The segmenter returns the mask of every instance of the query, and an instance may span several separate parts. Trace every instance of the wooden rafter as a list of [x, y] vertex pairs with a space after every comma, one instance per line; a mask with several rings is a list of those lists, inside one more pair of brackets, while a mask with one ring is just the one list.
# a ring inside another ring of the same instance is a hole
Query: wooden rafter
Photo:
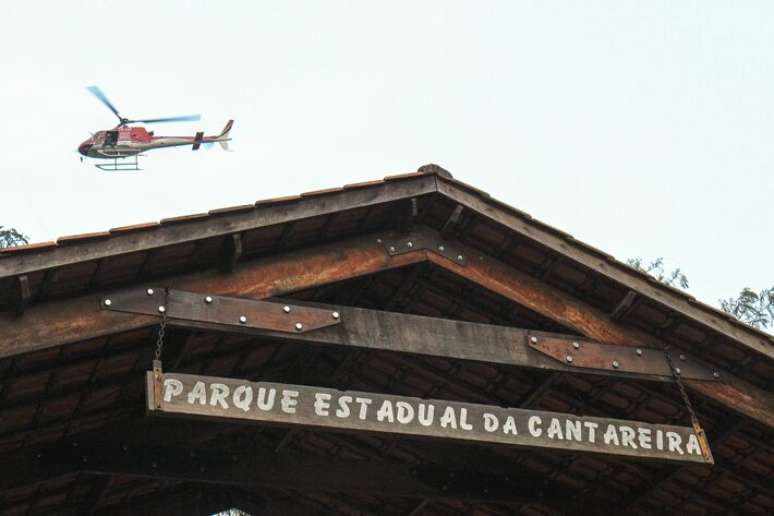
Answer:
[[[501, 295], [587, 337], [604, 343], [630, 347], [663, 348], [663, 343], [656, 337], [613, 320], [610, 315], [572, 296], [477, 251], [455, 242], [455, 248], [467, 257], [464, 264], [426, 249], [418, 249], [397, 253], [386, 253], [382, 242], [374, 234], [309, 248], [239, 265], [230, 275], [212, 272], [193, 274], [170, 279], [168, 286], [187, 290], [260, 299], [427, 261]], [[0, 345], [0, 357], [148, 326], [157, 323], [157, 317], [142, 315], [130, 315], [98, 310], [99, 297], [92, 295], [65, 302], [46, 303], [28, 308], [23, 320], [7, 315], [0, 316], [0, 327], [5, 338]], [[745, 415], [774, 429], [774, 395], [756, 387], [726, 371], [721, 371], [722, 382], [686, 381], [688, 387], [730, 409]], [[423, 228], [426, 237], [428, 229]]]

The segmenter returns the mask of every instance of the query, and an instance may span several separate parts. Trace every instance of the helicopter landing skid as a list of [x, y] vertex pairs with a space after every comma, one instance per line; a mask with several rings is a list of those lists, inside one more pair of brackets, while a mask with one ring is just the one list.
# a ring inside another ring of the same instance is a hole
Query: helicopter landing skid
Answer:
[[139, 171], [143, 170], [139, 168], [138, 155], [134, 155], [134, 161], [122, 162], [124, 161], [119, 162], [119, 159], [125, 159], [123, 158], [113, 158], [113, 163], [101, 163], [93, 165], [103, 171]]

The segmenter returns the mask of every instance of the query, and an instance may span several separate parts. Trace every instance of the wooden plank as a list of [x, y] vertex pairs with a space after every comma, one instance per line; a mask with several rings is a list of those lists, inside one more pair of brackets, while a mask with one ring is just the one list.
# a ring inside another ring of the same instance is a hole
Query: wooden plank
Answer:
[[774, 337], [768, 337], [742, 324], [730, 321], [728, 316], [707, 306], [689, 300], [690, 296], [678, 294], [621, 264], [614, 262], [611, 257], [604, 255], [600, 252], [591, 252], [587, 246], [582, 247], [573, 240], [561, 235], [557, 230], [552, 231], [544, 224], [534, 222], [527, 214], [517, 215], [516, 210], [503, 208], [503, 203], [495, 202], [480, 192], [476, 192], [454, 180], [438, 177], [438, 192], [451, 200], [488, 219], [496, 222], [526, 238], [536, 242], [568, 258], [589, 268], [599, 274], [624, 285], [671, 309], [676, 311], [756, 352], [774, 360]]
[[[607, 375], [632, 379], [673, 382], [673, 378], [663, 351], [651, 348], [635, 349], [603, 344], [569, 335], [531, 331], [525, 329], [350, 307], [320, 304], [298, 305], [294, 303], [270, 302], [188, 292], [172, 289], [165, 304], [169, 325], [184, 328], [264, 336], [276, 341], [288, 340], [408, 353], [556, 371]], [[111, 294], [104, 299], [103, 309], [138, 313], [155, 314], [163, 296], [162, 289], [154, 289], [152, 296], [138, 289], [122, 291], [119, 295]], [[712, 369], [694, 359], [682, 364], [682, 377], [715, 382]], [[238, 314], [248, 314], [245, 323], [238, 322]], [[302, 329], [294, 328], [295, 321], [303, 321]], [[112, 302], [109, 308], [104, 306], [107, 298]]]
[[[457, 275], [480, 285], [565, 326], [576, 330], [588, 338], [605, 343], [624, 346], [663, 349], [664, 343], [659, 339], [635, 328], [629, 327], [612, 320], [608, 314], [537, 279], [471, 249], [463, 251], [481, 259], [471, 259], [464, 267], [428, 252], [428, 259], [433, 263]], [[713, 400], [726, 408], [751, 418], [770, 428], [774, 428], [774, 395], [724, 371], [720, 371], [720, 382], [689, 380], [684, 382], [687, 387]]]
[[399, 434], [420, 437], [492, 443], [575, 452], [588, 452], [629, 457], [698, 463], [704, 463], [699, 441], [692, 428], [513, 408], [353, 391], [342, 391], [327, 388], [170, 373], [163, 375], [161, 407], [156, 408], [153, 398], [154, 380], [150, 371], [147, 376], [148, 411], [154, 414], [247, 421], [328, 429]]
[[197, 218], [191, 221], [161, 225], [140, 231], [115, 233], [102, 240], [59, 246], [36, 253], [17, 252], [0, 258], [0, 278], [123, 254], [241, 232], [270, 225], [281, 224], [312, 217], [406, 199], [436, 192], [435, 176], [431, 174], [414, 174], [405, 178], [367, 186], [357, 187], [306, 197], [299, 197], [297, 202], [282, 202], [259, 204], [252, 210]]
[[[387, 255], [375, 236], [369, 235], [238, 264], [233, 272], [225, 274], [215, 270], [170, 278], [167, 286], [181, 289], [225, 295], [236, 295], [260, 299], [284, 294], [317, 286], [341, 281], [425, 261], [427, 253], [420, 251], [393, 256]], [[22, 318], [6, 313], [0, 314], [0, 358], [111, 334], [124, 332], [157, 324], [158, 317], [143, 315], [130, 315], [98, 309], [103, 292], [71, 299], [49, 302], [30, 306]]]

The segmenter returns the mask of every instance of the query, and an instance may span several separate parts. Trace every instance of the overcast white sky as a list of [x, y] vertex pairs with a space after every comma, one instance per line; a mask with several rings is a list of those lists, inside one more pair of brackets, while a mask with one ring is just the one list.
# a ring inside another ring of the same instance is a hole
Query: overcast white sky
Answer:
[[[291, 2], [144, 2], [70, 2], [17, 2], [0, 16], [0, 142], [0, 225], [16, 227], [37, 241], [222, 207], [411, 171], [435, 161], [463, 180], [620, 258], [660, 256], [689, 274], [692, 294], [712, 304], [744, 287], [772, 287], [774, 163], [774, 2], [649, 1]], [[100, 85], [124, 116], [139, 118], [202, 112], [201, 123], [155, 125], [158, 134], [192, 134], [199, 129], [215, 133], [233, 116], [233, 152], [172, 149], [149, 154], [140, 173], [105, 173], [79, 161], [75, 147], [93, 131], [114, 125], [113, 115], [84, 90], [90, 84]]]

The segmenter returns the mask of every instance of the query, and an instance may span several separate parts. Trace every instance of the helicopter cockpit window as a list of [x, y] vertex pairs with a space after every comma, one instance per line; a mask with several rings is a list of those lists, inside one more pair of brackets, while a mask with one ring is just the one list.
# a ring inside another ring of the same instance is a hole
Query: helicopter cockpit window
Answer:
[[105, 142], [106, 145], [113, 145], [117, 144], [118, 140], [118, 131], [106, 131]]

